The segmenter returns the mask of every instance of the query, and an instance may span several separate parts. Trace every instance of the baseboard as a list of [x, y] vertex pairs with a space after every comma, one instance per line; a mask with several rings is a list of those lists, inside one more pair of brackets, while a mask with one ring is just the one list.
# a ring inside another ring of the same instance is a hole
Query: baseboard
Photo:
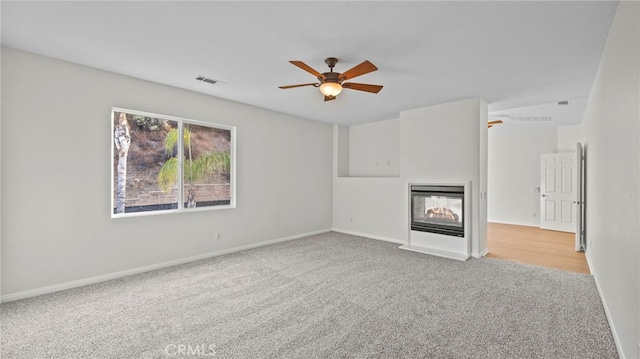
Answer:
[[502, 221], [498, 221], [488, 220], [487, 223], [492, 223], [510, 225], [520, 226], [529, 227], [540, 228], [540, 227], [539, 223], [526, 223], [516, 222]]
[[442, 250], [432, 248], [428, 248], [414, 245], [408, 245], [406, 244], [399, 247], [401, 249], [421, 253], [440, 257], [462, 261], [466, 261], [469, 257], [469, 255], [461, 254], [459, 253]]
[[485, 256], [489, 253], [489, 249], [487, 248], [484, 249], [484, 250], [479, 253], [472, 253], [472, 257], [477, 258], [481, 258]]
[[77, 280], [29, 290], [0, 296], [0, 303], [4, 303], [69, 289], [111, 280], [173, 266], [205, 259], [218, 256], [264, 246], [292, 240], [323, 233], [330, 232], [332, 229], [324, 229], [276, 239], [246, 245], [208, 253], [164, 262], [117, 272]]
[[588, 254], [588, 249], [583, 253], [585, 253], [585, 257], [588, 265], [589, 271], [593, 276], [594, 271], [592, 265], [590, 261], [590, 258]]
[[589, 269], [591, 273], [595, 283], [599, 296], [601, 300], [608, 323], [611, 329], [615, 345], [620, 359], [626, 359], [626, 358], [622, 349], [618, 335], [614, 323], [612, 322], [610, 312], [605, 299], [596, 273], [593, 269], [587, 249], [585, 255]]
[[351, 235], [369, 238], [398, 244], [406, 244], [406, 241], [398, 240], [398, 239], [380, 236], [364, 233], [359, 232], [340, 229], [336, 228], [332, 228], [332, 231]]

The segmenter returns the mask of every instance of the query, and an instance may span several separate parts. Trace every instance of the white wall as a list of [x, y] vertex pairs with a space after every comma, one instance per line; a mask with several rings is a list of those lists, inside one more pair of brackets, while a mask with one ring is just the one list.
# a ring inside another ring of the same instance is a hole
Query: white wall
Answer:
[[398, 177], [400, 173], [400, 139], [399, 128], [400, 124], [399, 119], [393, 119], [361, 125], [358, 125], [349, 127], [349, 175], [353, 177], [361, 176], [366, 177], [374, 176], [381, 177]]
[[[2, 210], [2, 297], [109, 274], [233, 248], [330, 229], [332, 225], [332, 164], [333, 126], [262, 109], [10, 49], [2, 47]], [[237, 209], [110, 219], [111, 124], [110, 114], [112, 106], [237, 126]], [[222, 240], [214, 241], [215, 232], [222, 232]]]
[[486, 202], [485, 195], [487, 191], [486, 182], [486, 171], [480, 168], [487, 156], [486, 140], [487, 132], [487, 107], [484, 100], [477, 98], [401, 112], [401, 176], [412, 183], [438, 183], [471, 181], [471, 251], [474, 256], [479, 256], [487, 249], [486, 232], [480, 222], [486, 222]]
[[350, 132], [349, 127], [341, 125], [336, 125], [334, 128], [334, 169], [335, 171], [334, 176], [343, 177], [349, 177], [349, 147], [350, 149], [349, 140]]
[[623, 1], [619, 5], [606, 44], [585, 114], [584, 123], [586, 130], [586, 197], [587, 216], [586, 221], [587, 255], [623, 358], [639, 358], [638, 345], [640, 341], [640, 297], [639, 293], [640, 267], [640, 224], [640, 69], [640, 3]]
[[511, 127], [505, 124], [492, 127], [488, 132], [488, 221], [492, 222], [531, 226], [539, 226], [540, 194], [536, 189], [540, 187], [540, 154], [556, 153], [557, 145], [557, 131], [555, 127], [525, 128]]
[[[333, 228], [338, 230], [388, 241], [403, 243], [406, 232], [404, 227], [398, 225], [401, 213], [406, 210], [404, 206], [405, 186], [399, 177], [399, 121], [397, 119], [347, 127], [335, 126], [335, 152], [337, 174], [334, 184]], [[348, 171], [343, 170], [345, 165], [349, 167]], [[387, 166], [387, 161], [394, 164]]]
[[406, 243], [406, 238], [408, 225], [406, 213], [408, 209], [406, 184], [401, 178], [385, 177], [341, 177], [335, 179], [333, 199], [333, 226], [335, 230], [398, 243]]
[[488, 133], [487, 124], [489, 120], [488, 105], [486, 101], [480, 100], [480, 105], [478, 126], [479, 138], [479, 150], [477, 155], [479, 166], [478, 190], [480, 194], [478, 201], [477, 223], [479, 236], [475, 242], [477, 248], [471, 248], [478, 256], [485, 256], [488, 252], [488, 240], [487, 233], [488, 211]]
[[[0, 297], [1, 299], [2, 277], [2, 229], [1, 231], [2, 225], [2, 205], [1, 207], [2, 199], [2, 168], [1, 164], [2, 152], [2, 147], [0, 142]], [[0, 140], [2, 137], [2, 116], [1, 114], [2, 102], [0, 98]], [[0, 84], [2, 83], [2, 72], [0, 69]], [[1, 69], [1, 57], [0, 55], [0, 67]], [[1, 94], [1, 89], [0, 92]]]
[[584, 126], [581, 124], [577, 125], [567, 126], [562, 126], [558, 127], [557, 132], [557, 152], [577, 152], [577, 142], [583, 143], [585, 139]]
[[[408, 231], [408, 196], [407, 183], [412, 182], [449, 182], [472, 181], [472, 232], [477, 237], [472, 239], [472, 253], [478, 257], [486, 248], [486, 232], [481, 224], [486, 216], [486, 203], [479, 193], [486, 193], [486, 179], [481, 178], [485, 172], [481, 168], [481, 156], [486, 157], [486, 146], [480, 142], [486, 142], [486, 104], [483, 100], [477, 98], [401, 112], [398, 120], [357, 126], [357, 135], [350, 137], [350, 145], [359, 144], [366, 148], [376, 144], [376, 139], [389, 133], [398, 133], [399, 150], [400, 177], [334, 177], [334, 202], [333, 224], [335, 229], [387, 240], [406, 243]], [[353, 157], [367, 160], [368, 164], [354, 164], [354, 158], [349, 159], [351, 168], [375, 168], [370, 158], [360, 154]]]

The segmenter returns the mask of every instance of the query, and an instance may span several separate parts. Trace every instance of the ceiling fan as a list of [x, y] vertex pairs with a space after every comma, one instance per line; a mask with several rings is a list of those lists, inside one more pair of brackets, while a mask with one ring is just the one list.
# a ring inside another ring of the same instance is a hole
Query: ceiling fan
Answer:
[[376, 66], [367, 60], [342, 73], [333, 72], [334, 65], [338, 62], [338, 58], [330, 57], [325, 59], [325, 63], [329, 66], [330, 72], [320, 73], [301, 61], [288, 61], [292, 64], [308, 72], [317, 77], [320, 83], [311, 83], [283, 86], [278, 87], [284, 89], [307, 86], [319, 87], [320, 91], [324, 96], [324, 101], [334, 100], [343, 88], [368, 92], [373, 93], [377, 93], [384, 87], [381, 85], [377, 85], [357, 83], [350, 82], [344, 83], [345, 81], [364, 74], [378, 70]]
[[489, 121], [488, 124], [488, 128], [490, 128], [494, 126], [495, 125], [503, 123], [503, 121], [501, 120], [496, 120], [492, 121]]

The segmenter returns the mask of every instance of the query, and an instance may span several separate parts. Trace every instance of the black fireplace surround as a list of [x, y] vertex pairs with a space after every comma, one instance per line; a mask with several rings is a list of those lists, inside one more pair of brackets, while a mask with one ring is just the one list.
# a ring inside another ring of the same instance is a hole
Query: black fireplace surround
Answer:
[[411, 230], [418, 231], [428, 232], [458, 237], [464, 237], [464, 186], [454, 185], [411, 185]]

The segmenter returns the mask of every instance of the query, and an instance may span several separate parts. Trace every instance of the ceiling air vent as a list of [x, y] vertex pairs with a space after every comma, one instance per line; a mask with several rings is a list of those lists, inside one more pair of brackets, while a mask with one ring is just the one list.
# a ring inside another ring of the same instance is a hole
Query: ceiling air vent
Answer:
[[203, 76], [198, 76], [196, 79], [196, 80], [204, 82], [215, 85], [217, 84], [218, 85], [224, 84], [224, 82], [223, 82], [205, 77]]
[[567, 105], [568, 105], [571, 103], [567, 100], [563, 101], [559, 101], [557, 104], [562, 106]]

